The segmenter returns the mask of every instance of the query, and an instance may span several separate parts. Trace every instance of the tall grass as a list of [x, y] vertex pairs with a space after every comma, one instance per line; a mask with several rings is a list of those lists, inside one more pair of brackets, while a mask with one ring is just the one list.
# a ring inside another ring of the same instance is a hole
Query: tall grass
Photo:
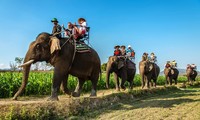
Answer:
[[[51, 93], [51, 89], [53, 74], [53, 72], [30, 72], [28, 83], [24, 93], [22, 94], [25, 95], [48, 95]], [[20, 86], [21, 85], [22, 77], [22, 73], [20, 72], [4, 72], [0, 73], [0, 98], [12, 97], [16, 92]], [[68, 87], [70, 90], [74, 90], [76, 86], [78, 81], [76, 77], [70, 76], [69, 75], [68, 83]], [[98, 88], [96, 89], [104, 89], [106, 88], [105, 84], [106, 76], [104, 72], [102, 75], [102, 79], [98, 81]], [[86, 81], [83, 87], [83, 92], [87, 92], [91, 90], [91, 81]], [[134, 86], [140, 86], [141, 84], [140, 80], [141, 80], [140, 76], [138, 75], [136, 75], [134, 79]], [[159, 76], [157, 83], [159, 85], [164, 85], [165, 83], [165, 77], [163, 76]], [[113, 74], [111, 74], [110, 81], [110, 87], [114, 89], [115, 85]], [[183, 82], [187, 80], [185, 76], [179, 76], [178, 81], [179, 82]], [[126, 82], [126, 87], [128, 84], [128, 82]], [[200, 80], [200, 78], [197, 78], [197, 80]]]

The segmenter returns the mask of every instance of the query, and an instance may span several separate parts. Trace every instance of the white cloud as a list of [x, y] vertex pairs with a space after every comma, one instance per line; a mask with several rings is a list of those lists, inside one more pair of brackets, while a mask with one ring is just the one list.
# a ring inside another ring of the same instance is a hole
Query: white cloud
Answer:
[[1, 63], [0, 64], [0, 69], [8, 69], [10, 67], [8, 65]]

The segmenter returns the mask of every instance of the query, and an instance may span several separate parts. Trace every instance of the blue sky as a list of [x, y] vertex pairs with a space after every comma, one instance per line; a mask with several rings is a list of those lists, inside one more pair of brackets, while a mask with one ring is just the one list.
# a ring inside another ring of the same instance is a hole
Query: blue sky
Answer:
[[91, 28], [90, 37], [90, 42], [92, 46], [99, 54], [102, 63], [106, 62], [109, 56], [113, 55], [113, 47], [116, 45], [131, 45], [136, 52], [136, 65], [140, 61], [143, 52], [154, 52], [158, 58], [158, 65], [163, 69], [164, 65], [167, 60], [176, 60], [178, 64], [178, 68], [185, 68], [188, 63], [195, 63], [199, 68], [200, 66], [200, 20], [200, 0], [30, 0], [0, 0], [0, 57], [0, 68], [9, 67], [9, 63], [15, 59], [15, 57], [24, 57], [29, 45], [36, 37], [40, 32], [51, 32], [53, 26], [50, 20], [55, 17], [59, 20], [59, 24], [66, 24], [70, 21], [75, 23], [80, 16], [86, 18], [88, 24]]

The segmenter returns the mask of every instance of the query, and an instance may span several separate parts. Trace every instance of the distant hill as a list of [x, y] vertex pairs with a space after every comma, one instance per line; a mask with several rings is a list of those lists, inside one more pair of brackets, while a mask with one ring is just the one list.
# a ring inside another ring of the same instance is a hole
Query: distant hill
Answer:
[[[186, 75], [186, 69], [178, 69], [179, 73], [179, 75]], [[164, 70], [159, 73], [161, 74], [159, 75], [164, 76]], [[199, 70], [198, 72], [197, 70], [198, 74], [199, 76], [200, 74]]]

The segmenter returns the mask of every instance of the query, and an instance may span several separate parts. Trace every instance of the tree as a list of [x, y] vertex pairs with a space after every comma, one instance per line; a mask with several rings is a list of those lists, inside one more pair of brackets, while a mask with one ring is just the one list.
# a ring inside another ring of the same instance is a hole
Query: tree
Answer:
[[[24, 59], [25, 58], [15, 57], [15, 61], [17, 66], [20, 66], [22, 63]], [[18, 68], [20, 70], [23, 68]]]
[[13, 62], [10, 62], [10, 67], [11, 71], [16, 71], [17, 69], [17, 64]]
[[103, 63], [101, 66], [101, 70], [103, 71], [107, 71], [106, 70], [107, 63]]
[[21, 65], [24, 59], [25, 58], [15, 57], [15, 62], [19, 65]]

